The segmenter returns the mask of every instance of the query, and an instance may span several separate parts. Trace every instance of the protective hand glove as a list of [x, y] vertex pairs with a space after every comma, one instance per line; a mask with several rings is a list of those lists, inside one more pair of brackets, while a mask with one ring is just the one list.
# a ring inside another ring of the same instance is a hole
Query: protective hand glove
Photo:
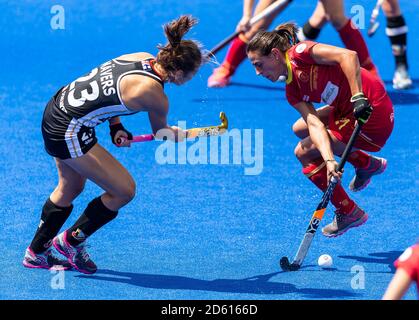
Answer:
[[368, 120], [373, 110], [373, 109], [368, 100], [363, 93], [358, 93], [351, 97], [350, 102], [352, 103], [353, 107], [353, 113], [358, 122], [365, 124]]
[[[117, 145], [121, 144], [122, 141], [117, 141], [120, 140], [120, 136], [125, 136], [128, 140], [132, 140], [133, 136], [132, 133], [125, 129], [121, 122], [116, 124], [110, 125], [110, 134], [112, 141], [113, 144]], [[118, 132], [118, 131], [122, 131], [126, 134], [119, 135], [117, 138], [116, 136]]]

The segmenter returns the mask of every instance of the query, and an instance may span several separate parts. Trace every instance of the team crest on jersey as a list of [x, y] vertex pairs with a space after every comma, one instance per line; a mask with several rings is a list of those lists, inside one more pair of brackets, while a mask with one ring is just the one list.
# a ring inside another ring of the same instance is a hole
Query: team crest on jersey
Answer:
[[306, 49], [307, 45], [308, 44], [303, 43], [301, 44], [300, 44], [296, 47], [295, 51], [300, 54]]
[[299, 70], [301, 71], [297, 71], [297, 77], [303, 82], [307, 82], [309, 81], [309, 77], [308, 74], [303, 71]]
[[151, 71], [152, 69], [150, 64], [149, 61], [141, 61], [143, 69], [143, 70], [147, 71]]

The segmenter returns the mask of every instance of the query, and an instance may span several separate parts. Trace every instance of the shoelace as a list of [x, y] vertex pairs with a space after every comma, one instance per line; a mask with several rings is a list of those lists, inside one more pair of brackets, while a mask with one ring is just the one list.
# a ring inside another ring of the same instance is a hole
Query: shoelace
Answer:
[[49, 259], [50, 261], [51, 263], [52, 261], [52, 265], [60, 265], [64, 262], [61, 260], [53, 254], [51, 250], [50, 250], [46, 252], [45, 255], [47, 257], [46, 259], [47, 263]]
[[77, 247], [77, 251], [79, 255], [80, 254], [84, 261], [86, 262], [91, 259], [90, 258], [90, 257], [86, 250], [86, 248], [91, 247], [88, 245], [86, 245], [82, 244], [84, 245], [80, 245]]
[[336, 213], [336, 222], [339, 223], [343, 221], [344, 217], [344, 215], [342, 214]]

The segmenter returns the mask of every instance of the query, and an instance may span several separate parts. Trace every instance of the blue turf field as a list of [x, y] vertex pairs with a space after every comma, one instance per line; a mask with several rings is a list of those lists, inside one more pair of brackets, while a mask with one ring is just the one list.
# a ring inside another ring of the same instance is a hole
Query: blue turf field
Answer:
[[[282, 273], [277, 262], [282, 255], [294, 256], [311, 215], [322, 195], [301, 173], [301, 168], [293, 153], [297, 139], [292, 135], [291, 125], [299, 116], [285, 100], [283, 83], [274, 85], [256, 76], [248, 61], [237, 72], [233, 86], [220, 90], [206, 88], [206, 80], [214, 66], [206, 65], [191, 82], [182, 87], [168, 85], [166, 91], [170, 100], [170, 123], [184, 119], [188, 127], [215, 124], [220, 111], [226, 111], [232, 129], [263, 129], [263, 171], [259, 176], [244, 175], [245, 164], [213, 165], [159, 165], [154, 158], [159, 142], [138, 144], [129, 149], [118, 149], [110, 143], [106, 124], [96, 129], [99, 139], [129, 170], [138, 184], [137, 198], [120, 211], [120, 216], [90, 239], [90, 252], [100, 269], [94, 276], [85, 276], [76, 272], [65, 272], [63, 289], [53, 289], [59, 275], [42, 270], [26, 270], [21, 263], [25, 249], [31, 240], [39, 221], [41, 207], [58, 180], [53, 160], [44, 152], [40, 124], [45, 104], [58, 88], [70, 82], [102, 62], [124, 53], [140, 51], [156, 52], [156, 44], [165, 42], [161, 25], [182, 14], [189, 13], [199, 18], [201, 23], [188, 35], [199, 40], [209, 49], [231, 33], [241, 16], [241, 1], [201, 0], [189, 2], [170, 0], [135, 1], [59, 1], [65, 10], [65, 30], [52, 30], [50, 25], [52, 1], [4, 1], [0, 2], [1, 61], [0, 98], [1, 113], [0, 164], [2, 178], [0, 252], [0, 299], [380, 299], [394, 272], [392, 262], [418, 238], [419, 135], [415, 118], [419, 110], [419, 66], [417, 60], [419, 37], [416, 18], [419, 6], [415, 1], [400, 0], [409, 28], [410, 72], [416, 86], [411, 91], [397, 92], [392, 89], [393, 60], [389, 42], [384, 33], [385, 18], [380, 14], [381, 27], [373, 39], [367, 39], [370, 50], [395, 104], [395, 129], [387, 145], [379, 155], [388, 158], [388, 170], [374, 180], [367, 189], [352, 197], [369, 213], [370, 219], [366, 224], [336, 239], [326, 239], [318, 231], [302, 270], [294, 273]], [[307, 1], [295, 1], [274, 23], [291, 20], [304, 23], [315, 6]], [[85, 191], [74, 203], [75, 209], [64, 227], [70, 226], [92, 198], [102, 191], [89, 182]], [[124, 124], [135, 134], [150, 132], [146, 114], [125, 118]], [[328, 25], [321, 33], [319, 41], [342, 45], [335, 31]], [[322, 252], [334, 256], [334, 267], [324, 271], [315, 263]], [[359, 268], [364, 269], [365, 285], [358, 289], [354, 286]], [[346, 186], [352, 177], [354, 169], [348, 164], [343, 180]], [[321, 225], [331, 222], [333, 210], [330, 206]], [[365, 7], [368, 18], [375, 1], [370, 0]], [[405, 298], [417, 298], [412, 287]], [[347, 14], [356, 1], [346, 1]], [[224, 50], [216, 56], [222, 61]]]

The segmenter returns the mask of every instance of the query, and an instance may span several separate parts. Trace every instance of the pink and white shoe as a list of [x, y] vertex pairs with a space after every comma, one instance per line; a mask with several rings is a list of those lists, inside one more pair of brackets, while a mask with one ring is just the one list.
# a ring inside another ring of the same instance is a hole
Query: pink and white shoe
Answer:
[[360, 226], [365, 223], [368, 219], [368, 214], [366, 213], [360, 208], [355, 204], [355, 205], [351, 212], [346, 214], [341, 213], [336, 209], [335, 214], [333, 221], [329, 224], [325, 226], [322, 230], [323, 235], [329, 238], [337, 237], [343, 234], [351, 228]]
[[220, 88], [225, 87], [229, 85], [231, 81], [232, 71], [227, 67], [223, 64], [221, 66], [215, 69], [214, 70], [212, 74], [208, 79], [208, 80], [207, 84], [209, 88], [214, 88], [212, 87]]
[[34, 253], [32, 249], [28, 247], [25, 252], [25, 255], [23, 261], [23, 265], [28, 268], [38, 268], [52, 270], [67, 270], [72, 268], [71, 264], [66, 260], [60, 259], [54, 255], [51, 249], [47, 249], [45, 252], [38, 254]]
[[80, 272], [86, 274], [92, 274], [97, 271], [97, 267], [95, 263], [91, 260], [89, 255], [86, 250], [86, 244], [87, 243], [83, 242], [77, 246], [70, 245], [66, 239], [67, 231], [65, 231], [53, 239], [53, 246], [62, 254], [67, 258], [70, 265]]
[[366, 168], [358, 169], [355, 170], [356, 174], [352, 180], [349, 185], [350, 190], [355, 192], [360, 191], [366, 187], [370, 182], [372, 176], [377, 175], [382, 173], [386, 170], [387, 166], [387, 159], [371, 156], [369, 164]]

